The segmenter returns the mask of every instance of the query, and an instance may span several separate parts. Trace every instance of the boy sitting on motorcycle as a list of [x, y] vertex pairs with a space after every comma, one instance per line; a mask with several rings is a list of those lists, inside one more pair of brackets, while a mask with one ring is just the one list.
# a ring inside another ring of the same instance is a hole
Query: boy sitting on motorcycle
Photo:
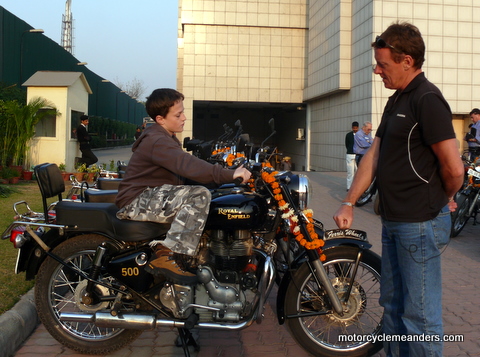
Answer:
[[133, 154], [129, 162], [116, 199], [116, 205], [121, 208], [117, 214], [117, 218], [172, 224], [164, 240], [152, 241], [151, 245], [156, 247], [156, 253], [148, 263], [146, 270], [155, 275], [161, 275], [171, 282], [193, 286], [197, 280], [196, 275], [182, 269], [175, 261], [173, 253], [191, 255], [195, 254], [208, 214], [211, 197], [210, 191], [202, 186], [185, 185], [186, 178], [201, 184], [220, 184], [233, 182], [235, 178], [242, 178], [245, 184], [252, 174], [242, 166], [234, 170], [226, 169], [219, 165], [213, 165], [183, 151], [181, 144], [175, 134], [183, 131], [186, 118], [183, 105], [184, 95], [173, 89], [155, 89], [147, 99], [146, 106], [147, 112], [157, 125], [150, 125], [132, 147]]

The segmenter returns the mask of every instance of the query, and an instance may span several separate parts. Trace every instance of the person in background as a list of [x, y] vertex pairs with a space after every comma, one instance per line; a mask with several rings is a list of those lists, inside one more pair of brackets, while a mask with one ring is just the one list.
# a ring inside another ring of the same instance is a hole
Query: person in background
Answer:
[[353, 149], [356, 156], [356, 162], [357, 166], [358, 166], [363, 156], [366, 152], [371, 146], [373, 141], [371, 134], [372, 128], [372, 122], [365, 122], [360, 130], [358, 130], [354, 137], [354, 145]]
[[290, 171], [292, 166], [291, 159], [291, 157], [287, 156], [286, 155], [283, 159], [281, 164], [283, 172], [284, 171]]
[[98, 159], [91, 149], [90, 140], [91, 142], [91, 137], [88, 133], [87, 127], [89, 123], [89, 117], [86, 115], [82, 115], [80, 118], [81, 122], [79, 126], [77, 127], [76, 132], [77, 140], [80, 145], [80, 149], [82, 156], [78, 162], [80, 164], [84, 163], [87, 167], [97, 162]]
[[480, 154], [480, 109], [475, 108], [469, 113], [472, 123], [470, 126], [470, 131], [466, 134], [465, 139], [467, 142], [470, 155], [470, 161], [474, 161]]
[[192, 285], [197, 282], [196, 274], [185, 270], [176, 263], [179, 254], [193, 256], [196, 251], [207, 219], [211, 197], [210, 191], [206, 187], [199, 185], [185, 185], [187, 179], [203, 184], [220, 184], [233, 182], [238, 177], [245, 184], [250, 178], [251, 174], [247, 169], [240, 167], [234, 170], [211, 164], [184, 151], [176, 134], [183, 131], [186, 118], [183, 105], [184, 95], [173, 89], [164, 88], [154, 90], [146, 102], [146, 111], [155, 122], [146, 128], [132, 148], [133, 153], [126, 169], [125, 175], [120, 184], [115, 204], [120, 208], [116, 218], [172, 224], [164, 240], [153, 241], [149, 244], [156, 248], [156, 253], [147, 264], [146, 270], [154, 275], [165, 277], [168, 281], [179, 284]]
[[376, 176], [378, 189], [382, 227], [382, 254], [380, 303], [384, 308], [383, 331], [386, 335], [415, 336], [425, 335], [425, 339], [421, 341], [392, 341], [384, 343], [386, 356], [443, 356], [442, 293], [441, 254], [449, 239], [451, 228], [450, 212], [455, 210], [456, 204], [453, 197], [462, 185], [464, 170], [457, 147], [450, 108], [439, 89], [426, 78], [422, 70], [425, 52], [425, 44], [418, 28], [406, 22], [391, 24], [372, 44], [376, 64], [373, 72], [380, 76], [385, 87], [395, 91], [386, 104], [373, 144], [363, 157], [351, 187], [334, 218], [339, 228], [346, 229], [352, 225], [354, 204]]
[[142, 131], [140, 127], [137, 127], [136, 130], [135, 134], [134, 136], [136, 141], [139, 138], [142, 133]]
[[354, 121], [351, 126], [352, 130], [346, 134], [345, 138], [346, 156], [347, 180], [347, 185], [346, 189], [349, 190], [355, 174], [357, 167], [356, 160], [356, 156], [354, 150], [354, 143], [355, 139], [354, 138], [359, 128], [359, 123], [356, 121]]

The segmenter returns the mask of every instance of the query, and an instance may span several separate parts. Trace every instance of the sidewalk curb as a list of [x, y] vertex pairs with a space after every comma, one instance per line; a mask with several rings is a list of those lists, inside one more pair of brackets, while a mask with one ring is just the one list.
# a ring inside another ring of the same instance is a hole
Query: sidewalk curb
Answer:
[[13, 356], [15, 352], [21, 345], [31, 334], [38, 325], [39, 321], [34, 302], [34, 290], [33, 288], [27, 293], [21, 297], [20, 301], [15, 304], [13, 308], [7, 311], [0, 316], [0, 357], [6, 357]]

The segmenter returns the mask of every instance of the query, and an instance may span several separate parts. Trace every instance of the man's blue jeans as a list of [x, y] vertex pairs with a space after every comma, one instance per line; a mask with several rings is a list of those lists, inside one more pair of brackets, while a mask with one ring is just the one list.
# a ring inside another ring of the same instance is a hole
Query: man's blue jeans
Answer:
[[[442, 291], [441, 258], [442, 249], [449, 241], [451, 222], [448, 206], [445, 206], [437, 217], [429, 221], [414, 223], [395, 222], [382, 220], [382, 260], [380, 304], [384, 307], [384, 334], [389, 335], [423, 335], [431, 339], [441, 339], [443, 335], [442, 314]], [[384, 345], [387, 356], [442, 356], [443, 345], [442, 341], [424, 341], [422, 342], [391, 342]]]

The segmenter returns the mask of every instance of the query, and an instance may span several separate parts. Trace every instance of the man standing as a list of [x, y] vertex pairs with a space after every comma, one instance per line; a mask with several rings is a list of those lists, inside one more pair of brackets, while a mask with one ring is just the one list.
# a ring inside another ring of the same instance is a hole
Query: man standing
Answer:
[[91, 138], [87, 130], [87, 126], [89, 122], [89, 118], [87, 115], [83, 115], [80, 117], [81, 123], [76, 130], [77, 140], [80, 144], [80, 149], [82, 153], [82, 157], [79, 161], [80, 165], [81, 164], [85, 163], [87, 167], [92, 164], [96, 163], [99, 160], [91, 150], [90, 142]]
[[382, 266], [380, 303], [384, 308], [384, 334], [392, 335], [424, 336], [423, 342], [388, 342], [384, 345], [387, 356], [442, 356], [443, 346], [442, 305], [441, 250], [448, 242], [451, 225], [450, 211], [454, 211], [456, 207], [453, 197], [463, 182], [463, 167], [457, 147], [450, 108], [438, 88], [427, 80], [421, 68], [424, 61], [425, 45], [419, 30], [409, 23], [396, 23], [388, 27], [372, 44], [375, 60], [374, 73], [380, 76], [386, 88], [396, 90], [387, 103], [374, 142], [363, 158], [350, 189], [334, 217], [339, 228], [348, 228], [352, 225], [354, 204], [376, 175], [379, 195], [382, 224]]
[[346, 156], [347, 180], [347, 192], [350, 188], [357, 168], [356, 160], [356, 156], [354, 152], [354, 138], [359, 128], [359, 123], [355, 121], [352, 124], [352, 131], [346, 134], [345, 138]]
[[465, 139], [468, 144], [470, 155], [470, 160], [473, 161], [476, 157], [480, 156], [480, 109], [474, 107], [470, 113], [470, 117], [472, 121], [470, 128], [470, 132], [466, 135]]
[[371, 146], [373, 141], [371, 136], [372, 126], [372, 122], [365, 122], [360, 130], [355, 134], [354, 141], [354, 145], [353, 149], [356, 156], [356, 162], [357, 166], [358, 166], [363, 156], [366, 152]]

